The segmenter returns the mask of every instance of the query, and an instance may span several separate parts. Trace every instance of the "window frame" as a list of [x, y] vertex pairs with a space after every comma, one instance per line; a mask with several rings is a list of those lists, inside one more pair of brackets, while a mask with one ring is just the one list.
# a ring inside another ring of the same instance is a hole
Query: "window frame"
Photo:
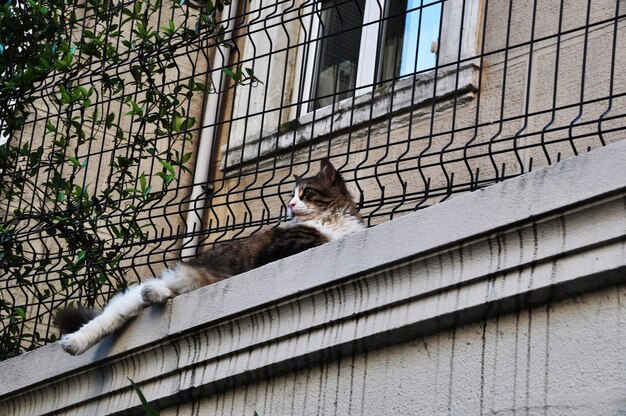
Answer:
[[[381, 117], [390, 112], [401, 112], [424, 105], [429, 102], [443, 100], [456, 90], [463, 94], [476, 92], [478, 85], [483, 20], [484, 0], [439, 0], [443, 6], [440, 21], [437, 64], [435, 68], [396, 80], [391, 88], [378, 88], [377, 74], [373, 73], [378, 66], [372, 63], [378, 58], [378, 36], [383, 11], [388, 0], [381, 0], [379, 9], [365, 8], [361, 48], [375, 39], [377, 47], [360, 54], [356, 90], [353, 96], [316, 109], [309, 109], [312, 91], [316, 52], [321, 42], [319, 36], [319, 0], [307, 0], [296, 9], [289, 9], [298, 15], [299, 27], [295, 59], [290, 70], [290, 93], [279, 126], [247, 134], [245, 140], [222, 148], [226, 162], [220, 168], [225, 171], [237, 166], [243, 166], [254, 160], [262, 160], [278, 151], [283, 151], [319, 138], [345, 128], [359, 126], [374, 118]], [[341, 112], [352, 111], [351, 118], [341, 117]], [[378, 0], [369, 0], [366, 4], [378, 6]], [[238, 98], [236, 94], [234, 101], [236, 109]], [[249, 105], [249, 97], [242, 101]], [[368, 82], [363, 85], [364, 78]]]
[[[299, 105], [296, 117], [316, 111], [308, 108], [314, 97], [316, 61], [322, 41], [319, 37], [321, 24], [321, 6], [322, 0], [315, 0], [311, 7], [312, 8], [306, 15], [308, 21], [304, 23], [310, 30], [310, 36], [307, 40], [302, 30], [299, 39], [301, 45], [306, 45], [306, 51], [299, 50], [298, 57], [298, 67], [296, 73], [295, 92], [292, 96], [292, 105]], [[382, 11], [373, 6], [379, 3], [375, 0], [366, 0], [365, 5], [363, 26], [359, 51], [359, 57], [357, 65], [357, 73], [355, 85], [355, 90], [360, 92], [354, 96], [365, 94], [373, 90], [370, 80], [374, 79], [375, 72], [375, 65], [366, 66], [366, 62], [375, 62], [378, 48], [366, 48], [368, 44], [378, 44], [378, 35]], [[302, 77], [302, 69], [303, 55], [306, 55], [306, 61], [312, 63], [306, 67], [303, 81], [297, 79]], [[304, 81], [301, 97], [297, 90], [301, 85]], [[365, 80], [369, 81], [370, 86], [365, 86]], [[383, 9], [386, 2], [391, 0], [383, 0]]]
[[[478, 24], [482, 10], [483, 0], [441, 0], [442, 12], [440, 19], [440, 37], [438, 41], [438, 56], [437, 68], [475, 55], [478, 49], [479, 39], [482, 34]], [[314, 98], [314, 83], [317, 53], [321, 43], [318, 35], [321, 22], [321, 4], [323, 0], [314, 0], [311, 4], [302, 8], [302, 14], [307, 17], [303, 23], [309, 30], [301, 30], [299, 36], [299, 44], [304, 46], [298, 52], [291, 104], [296, 109], [293, 120], [326, 108], [309, 109], [309, 104]], [[387, 3], [394, 0], [366, 0], [355, 87], [355, 95], [344, 100], [352, 100], [358, 97], [372, 92], [378, 81], [377, 67], [376, 62], [379, 58], [379, 34]], [[328, 106], [335, 106], [341, 101], [337, 101]], [[368, 48], [367, 45], [376, 45], [376, 48]], [[460, 41], [461, 46], [460, 57], [458, 45]], [[462, 24], [463, 30], [459, 30]]]

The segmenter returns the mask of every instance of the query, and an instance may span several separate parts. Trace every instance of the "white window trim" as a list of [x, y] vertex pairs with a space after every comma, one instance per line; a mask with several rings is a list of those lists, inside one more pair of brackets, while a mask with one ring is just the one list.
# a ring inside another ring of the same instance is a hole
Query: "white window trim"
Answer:
[[[366, 0], [366, 5], [364, 13], [364, 23], [359, 53], [359, 59], [357, 69], [357, 76], [355, 94], [358, 90], [358, 95], [366, 94], [372, 91], [376, 75], [375, 70], [376, 65], [367, 65], [377, 60], [377, 48], [367, 47], [367, 45], [377, 45], [380, 22], [382, 15], [381, 10], [378, 6], [378, 2], [373, 0]], [[382, 11], [386, 6], [386, 1], [383, 0]]]

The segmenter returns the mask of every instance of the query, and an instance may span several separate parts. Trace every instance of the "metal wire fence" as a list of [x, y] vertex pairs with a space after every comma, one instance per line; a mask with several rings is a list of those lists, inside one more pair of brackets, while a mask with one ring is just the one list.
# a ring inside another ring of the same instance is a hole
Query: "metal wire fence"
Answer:
[[[5, 358], [56, 339], [50, 312], [69, 303], [102, 305], [111, 294], [132, 282], [158, 274], [161, 269], [221, 241], [243, 238], [283, 219], [295, 174], [315, 173], [319, 160], [328, 157], [343, 174], [370, 226], [620, 140], [626, 127], [626, 62], [625, 5], [623, 0], [559, 0], [519, 2], [508, 0], [309, 0], [255, 1], [207, 3], [113, 2], [94, 8], [73, 2], [66, 11], [71, 43], [79, 49], [79, 69], [71, 73], [55, 70], [33, 90], [32, 112], [21, 129], [10, 133], [8, 144], [26, 151], [11, 165], [13, 182], [26, 175], [33, 185], [0, 202], [3, 227], [2, 327]], [[22, 260], [9, 268], [10, 254]]]

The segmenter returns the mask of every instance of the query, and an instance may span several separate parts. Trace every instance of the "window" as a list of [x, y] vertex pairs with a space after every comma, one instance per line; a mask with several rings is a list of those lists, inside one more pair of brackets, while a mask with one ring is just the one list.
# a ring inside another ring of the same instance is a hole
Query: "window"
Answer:
[[382, 46], [378, 81], [385, 81], [409, 75], [417, 72], [434, 68], [436, 64], [436, 50], [438, 41], [441, 11], [441, 3], [430, 0], [395, 0], [387, 3], [386, 18], [384, 24], [384, 40]]
[[331, 104], [335, 96], [340, 100], [351, 96], [353, 90], [356, 85], [357, 71], [362, 29], [365, 0], [347, 1], [330, 0], [322, 2], [319, 36], [321, 43], [318, 48], [313, 89], [315, 91], [314, 96], [313, 107], [318, 108]]
[[[317, 138], [326, 137], [331, 133], [384, 115], [448, 97], [455, 90], [476, 89], [478, 76], [476, 69], [480, 62], [477, 54], [481, 36], [483, 0], [312, 0], [303, 2], [296, 8], [289, 2], [275, 2], [277, 9], [254, 2], [249, 3], [255, 10], [245, 38], [244, 55], [240, 58], [244, 65], [254, 64], [255, 75], [265, 83], [253, 89], [238, 87], [234, 99], [232, 124], [224, 169], [264, 157]], [[392, 90], [385, 88], [391, 79], [399, 81]], [[351, 110], [351, 117], [341, 118], [340, 112]], [[418, 77], [411, 76], [417, 72], [425, 72]], [[372, 100], [377, 100], [378, 105], [372, 106]]]
[[[435, 52], [438, 39], [442, 8], [440, 0], [388, 0], [382, 5], [376, 0], [321, 0], [316, 3], [317, 11], [313, 15], [311, 38], [317, 40], [309, 52], [309, 62], [316, 62], [306, 69], [312, 73], [305, 75], [305, 87], [310, 89], [303, 96], [310, 103], [305, 111], [311, 111], [353, 96], [371, 91], [375, 83], [389, 80], [434, 67], [436, 62]], [[380, 38], [383, 44], [377, 47]], [[384, 9], [384, 18], [380, 13]]]

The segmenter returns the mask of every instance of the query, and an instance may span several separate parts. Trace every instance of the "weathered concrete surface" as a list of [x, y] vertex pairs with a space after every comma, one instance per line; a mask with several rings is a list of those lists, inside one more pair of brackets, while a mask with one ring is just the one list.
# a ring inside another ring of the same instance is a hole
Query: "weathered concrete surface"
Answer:
[[228, 391], [206, 396], [161, 411], [161, 415], [253, 415], [255, 410], [260, 415], [521, 415], [616, 415], [625, 412], [624, 391], [626, 376], [624, 369], [626, 311], [622, 306], [626, 300], [625, 286], [617, 286], [569, 299], [502, 315], [384, 348], [346, 356], [322, 365], [240, 386]]
[[57, 345], [51, 345], [0, 364], [0, 411], [1, 415], [140, 413], [138, 397], [130, 389], [128, 378], [135, 380], [149, 399], [166, 414], [254, 414], [264, 415], [317, 414], [553, 414], [615, 414], [625, 410], [626, 369], [622, 365], [626, 344], [623, 331], [626, 314], [623, 301], [626, 285], [626, 140], [616, 144], [392, 221], [352, 236], [182, 296], [164, 307], [151, 307], [124, 330], [79, 358], [65, 355]]

